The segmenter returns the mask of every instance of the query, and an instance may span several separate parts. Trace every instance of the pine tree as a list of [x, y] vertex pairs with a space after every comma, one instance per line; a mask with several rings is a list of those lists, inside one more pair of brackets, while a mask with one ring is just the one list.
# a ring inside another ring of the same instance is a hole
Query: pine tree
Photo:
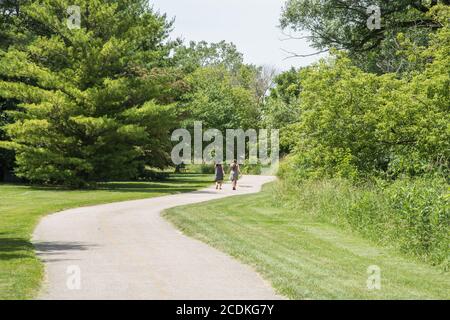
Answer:
[[[16, 27], [21, 25], [15, 21], [18, 17], [19, 11], [18, 0], [0, 0], [0, 52], [2, 52], [8, 48], [14, 35], [18, 31]], [[7, 137], [4, 126], [13, 120], [8, 115], [6, 111], [9, 110], [13, 110], [17, 109], [17, 102], [13, 99], [5, 99], [0, 96], [0, 140], [5, 140]], [[13, 167], [14, 163], [14, 154], [13, 150], [8, 150], [0, 148], [0, 181], [3, 181]], [[4, 80], [1, 74], [0, 76], [0, 80]]]
[[[171, 25], [164, 15], [157, 14], [149, 7], [146, 0], [44, 0], [27, 2], [21, 7], [17, 22], [22, 31], [14, 33], [8, 49], [0, 50], [0, 98], [18, 100], [19, 110], [10, 113], [16, 122], [5, 127], [11, 141], [0, 142], [0, 147], [15, 149], [17, 166], [15, 173], [32, 181], [80, 186], [90, 182], [133, 177], [143, 165], [162, 167], [167, 164], [170, 144], [168, 132], [174, 124], [174, 111], [171, 102], [176, 85], [177, 75], [168, 67], [171, 44], [167, 40]], [[80, 7], [80, 28], [76, 27], [77, 17], [72, 5]]]

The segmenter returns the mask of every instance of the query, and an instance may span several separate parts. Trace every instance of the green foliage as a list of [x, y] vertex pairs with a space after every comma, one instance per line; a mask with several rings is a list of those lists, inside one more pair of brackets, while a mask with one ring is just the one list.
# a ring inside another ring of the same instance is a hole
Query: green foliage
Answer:
[[262, 172], [262, 167], [261, 163], [254, 164], [250, 164], [248, 160], [246, 160], [244, 164], [240, 165], [240, 170], [242, 174], [255, 175], [260, 175]]
[[[0, 99], [0, 140], [7, 139], [6, 134], [4, 131], [4, 126], [12, 121], [5, 112], [14, 108], [16, 106], [10, 101]], [[12, 169], [14, 162], [14, 152], [10, 150], [0, 149], [0, 182], [6, 173]]]
[[[383, 189], [387, 197], [391, 212], [388, 222], [392, 225], [390, 229], [392, 235], [386, 237], [386, 242], [391, 241], [395, 241], [403, 252], [411, 253], [421, 257], [425, 260], [434, 263], [443, 265], [446, 269], [450, 268], [450, 255], [449, 251], [450, 241], [450, 212], [448, 186], [445, 182], [437, 179], [431, 180], [420, 179], [418, 180], [399, 180]], [[380, 230], [382, 234], [384, 230]]]
[[[92, 181], [129, 178], [135, 175], [138, 168], [145, 164], [160, 168], [167, 163], [170, 144], [168, 133], [174, 122], [174, 112], [172, 107], [166, 105], [177, 91], [175, 83], [181, 78], [166, 66], [171, 44], [164, 46], [170, 27], [164, 16], [154, 13], [143, 0], [132, 0], [113, 2], [100, 0], [90, 1], [61, 1], [27, 2], [20, 8], [25, 27], [26, 42], [20, 32], [15, 33], [8, 50], [0, 53], [0, 98], [17, 100], [20, 109], [9, 114], [16, 122], [5, 127], [11, 141], [2, 142], [1, 147], [15, 149], [17, 156], [17, 174], [32, 181], [80, 186]], [[81, 29], [69, 29], [66, 25], [66, 10], [69, 5], [79, 5], [81, 9]]]
[[163, 181], [168, 179], [170, 174], [168, 173], [170, 172], [160, 170], [155, 168], [145, 168], [141, 169], [136, 177], [136, 180], [145, 181]]
[[450, 244], [450, 215], [447, 186], [445, 181], [434, 179], [400, 179], [393, 183], [387, 183], [379, 179], [375, 183], [367, 183], [356, 185], [347, 180], [338, 179], [330, 180], [309, 180], [298, 183], [286, 177], [276, 190], [273, 196], [284, 206], [302, 212], [308, 212], [318, 221], [331, 223], [356, 232], [378, 244], [394, 248], [410, 256], [415, 257], [432, 264], [438, 265], [448, 270], [450, 258], [448, 249]]
[[301, 86], [300, 69], [291, 68], [291, 69], [276, 76], [274, 80], [275, 86], [271, 89], [270, 94], [270, 98], [274, 99], [278, 99], [287, 104], [292, 104], [296, 102], [300, 95], [301, 91]]
[[375, 75], [367, 74], [352, 65], [347, 58], [338, 58], [334, 61], [328, 62], [323, 61], [317, 65], [302, 72], [301, 115], [300, 121], [296, 124], [299, 134], [297, 136], [295, 153], [298, 157], [298, 165], [304, 175], [313, 176], [334, 175], [352, 177], [360, 170], [362, 172], [380, 168], [385, 157], [377, 148], [379, 145], [373, 132], [376, 125], [376, 119], [372, 116], [365, 115], [375, 115], [375, 98], [379, 87]]
[[215, 172], [215, 168], [213, 164], [200, 164], [198, 165], [192, 164], [187, 166], [187, 170], [192, 173], [201, 174], [214, 174]]
[[7, 50], [8, 46], [12, 44], [12, 40], [19, 31], [21, 26], [16, 23], [19, 18], [20, 8], [21, 4], [28, 2], [30, 0], [24, 0], [20, 1], [16, 0], [2, 0], [0, 3], [0, 50]]
[[185, 80], [189, 91], [184, 95], [179, 109], [187, 127], [191, 126], [193, 121], [202, 121], [207, 128], [214, 128], [224, 131], [228, 128], [257, 128], [260, 115], [259, 109], [263, 104], [267, 93], [272, 85], [272, 81], [275, 71], [270, 68], [244, 64], [243, 57], [234, 44], [223, 41], [209, 44], [204, 41], [198, 43], [190, 42], [189, 46], [180, 46], [175, 49], [174, 64], [186, 74]]
[[449, 26], [450, 8], [446, 6], [435, 6], [427, 13], [427, 17], [442, 26], [437, 32], [429, 34], [427, 44], [422, 43], [410, 35], [399, 33], [397, 38], [399, 45], [398, 55], [407, 60], [409, 67], [400, 78], [395, 72], [379, 75], [363, 71], [346, 53], [333, 51], [332, 57], [300, 71], [300, 98], [289, 101], [290, 109], [299, 110], [300, 119], [289, 125], [293, 132], [287, 143], [293, 145], [292, 151], [284, 160], [278, 173], [283, 182], [275, 197], [287, 206], [301, 212], [309, 212], [317, 219], [347, 228], [383, 245], [389, 246], [433, 264], [438, 264], [447, 269], [449, 265], [449, 236], [450, 216], [448, 198], [448, 183], [450, 151], [450, 73], [450, 31]]
[[[189, 172], [201, 174], [214, 174], [215, 172], [215, 166], [212, 164], [202, 164], [200, 165], [188, 165], [187, 168]], [[240, 165], [240, 169], [242, 174], [257, 175], [261, 174], [262, 170], [262, 168], [261, 164], [249, 164], [247, 159], [244, 164]], [[224, 168], [225, 172], [229, 172], [229, 165], [224, 165]]]
[[283, 153], [288, 153], [292, 151], [296, 140], [294, 124], [299, 121], [300, 117], [299, 98], [301, 91], [300, 71], [293, 68], [288, 71], [282, 73], [275, 77], [274, 82], [275, 86], [271, 89], [270, 94], [262, 108], [262, 123], [264, 127], [274, 129], [280, 129], [280, 151]]
[[[19, 11], [19, 6], [17, 1], [11, 0], [0, 1], [0, 54], [10, 46], [15, 34], [19, 33], [20, 27], [17, 23]], [[5, 132], [4, 126], [13, 121], [7, 114], [6, 112], [10, 110], [14, 110], [17, 108], [16, 104], [17, 102], [13, 99], [5, 99], [0, 96], [0, 140], [6, 140], [7, 136]], [[13, 169], [15, 155], [13, 151], [0, 148], [0, 181], [2, 181], [7, 173]], [[4, 79], [0, 73], [0, 80]]]
[[174, 62], [187, 73], [193, 72], [199, 68], [203, 67], [218, 66], [222, 66], [230, 71], [234, 71], [240, 68], [243, 64], [243, 56], [237, 49], [233, 43], [227, 43], [224, 41], [209, 44], [205, 41], [201, 41], [197, 43], [193, 41], [191, 41], [188, 46], [179, 46], [175, 49]]
[[[312, 0], [288, 0], [285, 5], [281, 19], [281, 27], [300, 31], [306, 31], [310, 34], [309, 38], [313, 46], [320, 50], [328, 48], [335, 48], [348, 50], [350, 55], [359, 67], [367, 71], [380, 73], [401, 71], [409, 68], [407, 62], [403, 57], [396, 55], [398, 48], [397, 36], [401, 33], [407, 34], [416, 43], [423, 45], [427, 44], [433, 31], [443, 27], [430, 13], [441, 5], [450, 5], [450, 1], [446, 0], [426, 1], [396, 0], [376, 0], [372, 1], [360, 0], [349, 1], [333, 0], [318, 1]], [[370, 15], [365, 10], [372, 5], [378, 5], [381, 11], [381, 28], [372, 30], [367, 27], [367, 21]]]
[[[438, 33], [432, 34], [429, 47], [417, 47], [407, 55], [411, 60], [422, 61], [421, 68], [400, 79], [393, 74], [379, 76], [365, 72], [356, 67], [345, 54], [337, 53], [334, 58], [317, 64], [301, 71], [300, 120], [294, 124], [298, 134], [294, 135], [295, 151], [290, 160], [299, 176], [310, 177], [338, 176], [352, 179], [381, 173], [394, 178], [403, 174], [410, 176], [449, 172], [450, 142], [449, 86], [450, 82], [450, 33], [448, 28], [442, 28]], [[448, 11], [436, 11], [444, 17], [438, 18], [448, 25]], [[408, 44], [406, 40], [405, 49], [408, 52]]]
[[253, 128], [257, 127], [258, 114], [257, 103], [256, 99], [252, 91], [246, 88], [243, 84], [245, 84], [239, 76], [229, 72], [225, 67], [221, 66], [209, 67], [199, 68], [187, 77], [187, 82], [190, 86], [190, 91], [184, 96], [183, 105], [183, 110], [188, 113], [187, 120], [191, 124], [193, 120], [198, 121], [202, 121], [205, 128], [213, 128], [218, 129], [222, 132], [229, 128]]

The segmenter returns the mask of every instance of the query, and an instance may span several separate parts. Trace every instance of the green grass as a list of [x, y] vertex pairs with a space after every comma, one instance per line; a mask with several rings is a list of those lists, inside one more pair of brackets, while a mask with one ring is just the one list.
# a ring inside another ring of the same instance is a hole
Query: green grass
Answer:
[[212, 183], [212, 177], [205, 175], [188, 174], [184, 175], [172, 175], [170, 179], [162, 182], [121, 182], [100, 184], [97, 190], [69, 190], [46, 187], [37, 187], [14, 184], [0, 184], [0, 299], [22, 299], [33, 298], [36, 294], [41, 282], [43, 274], [43, 265], [37, 258], [30, 240], [31, 235], [40, 218], [47, 214], [70, 208], [121, 201], [146, 198], [191, 191], [198, 189]]
[[[222, 199], [201, 204], [172, 208], [165, 213], [165, 217], [173, 223], [186, 234], [209, 244], [252, 266], [269, 281], [278, 292], [291, 299], [450, 299], [450, 277], [441, 269], [401, 255], [394, 250], [378, 246], [356, 234], [317, 219], [311, 211], [288, 208], [280, 205], [280, 197], [275, 196], [279, 187], [276, 183], [265, 186], [260, 194]], [[367, 267], [375, 265], [381, 268], [381, 290], [368, 290], [366, 282], [368, 277]]]

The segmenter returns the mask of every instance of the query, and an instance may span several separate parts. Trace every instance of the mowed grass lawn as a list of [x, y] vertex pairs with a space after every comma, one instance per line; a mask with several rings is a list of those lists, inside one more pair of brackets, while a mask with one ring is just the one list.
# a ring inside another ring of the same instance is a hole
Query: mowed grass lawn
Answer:
[[40, 218], [48, 214], [70, 208], [113, 202], [146, 198], [196, 190], [212, 183], [212, 176], [196, 174], [187, 174], [183, 175], [173, 175], [167, 180], [160, 182], [121, 182], [100, 184], [97, 190], [68, 190], [53, 188], [37, 187], [13, 184], [0, 184], [0, 299], [22, 299], [33, 298], [39, 289], [43, 274], [43, 265], [37, 258], [30, 240], [33, 231]]
[[[325, 223], [316, 222], [308, 212], [297, 212], [281, 207], [276, 197], [272, 196], [271, 189], [277, 187], [275, 182], [264, 187], [262, 192], [254, 195], [233, 197], [200, 204], [174, 208], [167, 211], [164, 216], [173, 223], [186, 234], [209, 244], [254, 267], [281, 294], [292, 299], [450, 299], [450, 279], [449, 274], [437, 268], [403, 257], [389, 249], [377, 247], [359, 236]], [[366, 269], [374, 264], [381, 269], [381, 290], [368, 290], [367, 285], [368, 274]]]

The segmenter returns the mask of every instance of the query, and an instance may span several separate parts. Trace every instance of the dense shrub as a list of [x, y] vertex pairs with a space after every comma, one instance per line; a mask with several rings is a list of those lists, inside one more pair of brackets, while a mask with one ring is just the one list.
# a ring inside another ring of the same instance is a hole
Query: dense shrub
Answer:
[[402, 77], [394, 73], [378, 75], [362, 71], [345, 53], [336, 52], [328, 59], [301, 70], [299, 74], [301, 90], [299, 99], [293, 101], [292, 110], [299, 110], [300, 118], [288, 128], [293, 132], [288, 136], [292, 141], [288, 145], [293, 145], [290, 157], [297, 170], [296, 175], [301, 175], [305, 178], [338, 177], [357, 179], [375, 175], [393, 178], [404, 175], [413, 177], [439, 173], [449, 174], [450, 144], [450, 115], [449, 111], [450, 95], [450, 30], [449, 26], [450, 8], [445, 7], [436, 12], [437, 19], [446, 26], [430, 36], [430, 41], [427, 47], [415, 43], [403, 36], [399, 36], [400, 49], [398, 54], [418, 67]]
[[[214, 174], [215, 172], [215, 166], [212, 164], [202, 164], [200, 165], [188, 165], [186, 170], [192, 173], [207, 174]], [[239, 166], [242, 174], [254, 175], [258, 175], [262, 173], [262, 168], [261, 164], [248, 164], [248, 160], [247, 162]], [[229, 170], [229, 165], [224, 165], [224, 169], [226, 173], [228, 173], [230, 169]]]
[[383, 194], [387, 199], [389, 206], [390, 219], [386, 222], [392, 223], [392, 235], [388, 241], [396, 241], [402, 251], [412, 253], [434, 263], [442, 263], [448, 268], [450, 265], [449, 257], [450, 249], [450, 218], [448, 186], [443, 181], [428, 179], [416, 179], [414, 180], [399, 180], [387, 186], [383, 189]]
[[260, 175], [262, 171], [262, 167], [260, 163], [256, 164], [250, 164], [249, 165], [248, 160], [246, 160], [245, 163], [240, 166], [240, 171], [241, 169], [242, 174], [256, 175]]
[[187, 166], [187, 170], [192, 173], [205, 174], [214, 174], [215, 172], [215, 166], [212, 164], [206, 164], [196, 165], [192, 164]]
[[136, 178], [136, 180], [149, 181], [158, 181], [165, 180], [170, 177], [169, 176], [169, 172], [164, 171], [157, 169], [150, 169], [146, 168], [142, 170], [141, 170]]

